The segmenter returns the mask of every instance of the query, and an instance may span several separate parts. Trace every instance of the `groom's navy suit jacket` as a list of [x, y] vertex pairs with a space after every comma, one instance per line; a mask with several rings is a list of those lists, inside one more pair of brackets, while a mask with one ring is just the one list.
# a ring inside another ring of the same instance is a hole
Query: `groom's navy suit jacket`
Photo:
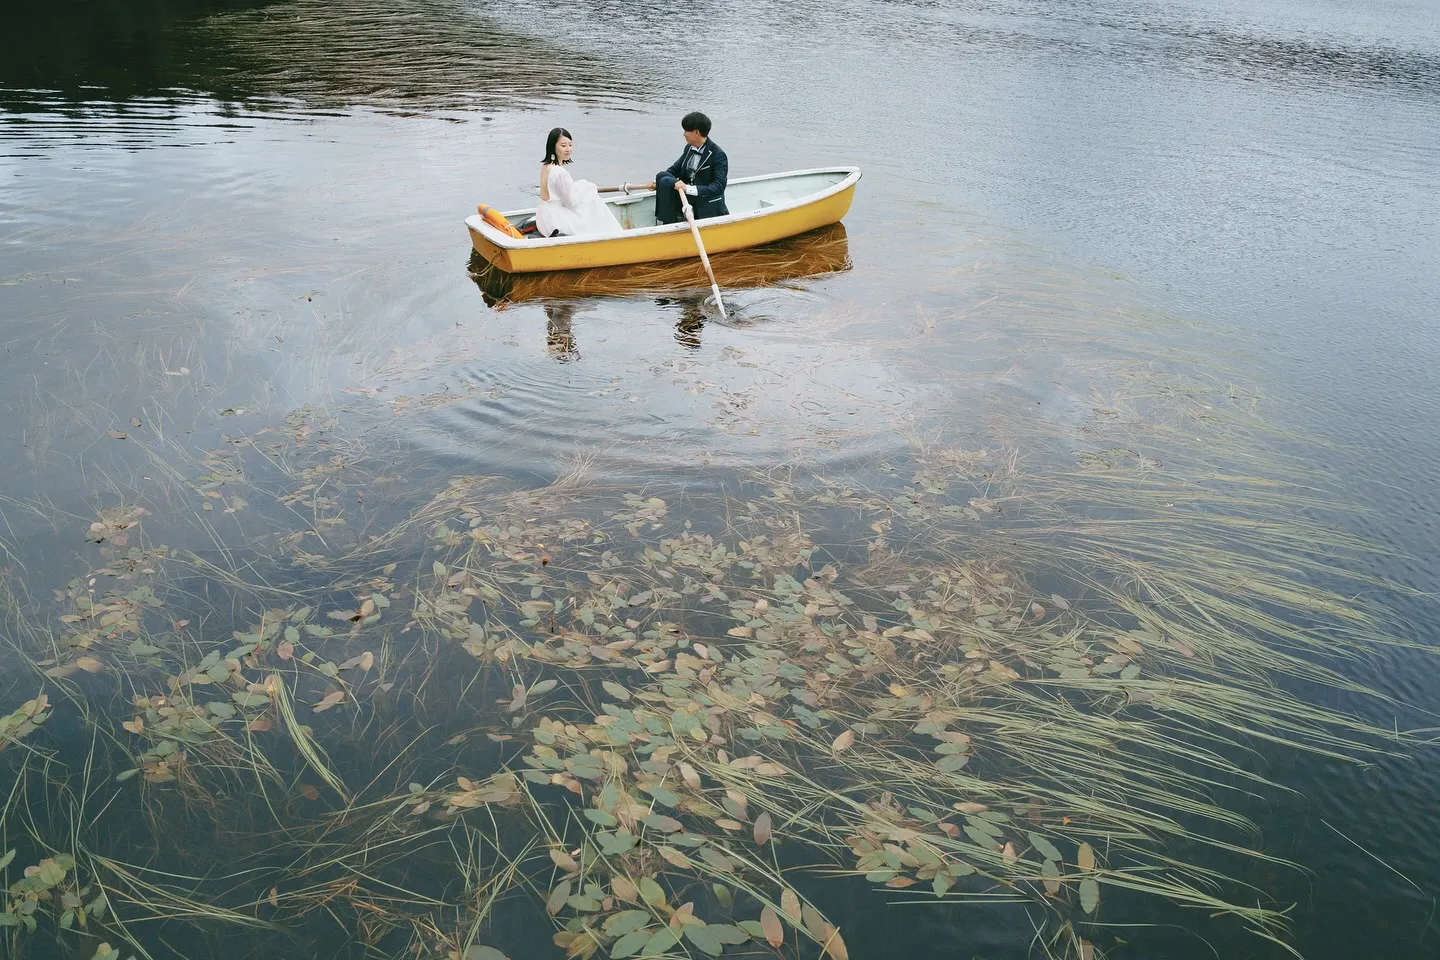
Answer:
[[[708, 139], [701, 149], [699, 165], [692, 177], [686, 177], [685, 162], [689, 147], [669, 168], [657, 177], [657, 188], [665, 188], [665, 192], [673, 194], [673, 183], [675, 179], [683, 179], [697, 188], [697, 195], [689, 198], [697, 219], [727, 215], [728, 211], [724, 199], [728, 176], [728, 156], [713, 140]], [[667, 173], [672, 180], [667, 181], [661, 180]]]

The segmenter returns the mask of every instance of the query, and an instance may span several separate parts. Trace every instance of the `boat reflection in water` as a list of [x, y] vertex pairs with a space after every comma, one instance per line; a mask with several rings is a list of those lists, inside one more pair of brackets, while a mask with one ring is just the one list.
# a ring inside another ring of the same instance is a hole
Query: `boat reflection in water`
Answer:
[[[469, 270], [487, 305], [499, 310], [511, 304], [540, 300], [603, 296], [631, 297], [648, 294], [682, 294], [692, 291], [708, 291], [709, 281], [698, 259], [527, 274], [509, 274], [490, 265], [481, 255], [472, 252]], [[759, 247], [712, 255], [710, 259], [721, 291], [761, 287], [848, 270], [851, 266], [845, 227], [838, 223], [791, 238]]]
[[[674, 330], [677, 343], [690, 348], [699, 348], [705, 323], [719, 318], [709, 298], [709, 282], [698, 259], [545, 273], [511, 274], [496, 268], [472, 251], [469, 270], [487, 305], [499, 311], [520, 303], [541, 303], [547, 318], [547, 351], [558, 362], [570, 362], [581, 358], [572, 324], [584, 298], [654, 296], [657, 306], [678, 312]], [[769, 287], [850, 270], [851, 264], [845, 227], [839, 223], [768, 245], [711, 256], [711, 264], [723, 293]], [[757, 318], [742, 309], [731, 321], [735, 326]]]

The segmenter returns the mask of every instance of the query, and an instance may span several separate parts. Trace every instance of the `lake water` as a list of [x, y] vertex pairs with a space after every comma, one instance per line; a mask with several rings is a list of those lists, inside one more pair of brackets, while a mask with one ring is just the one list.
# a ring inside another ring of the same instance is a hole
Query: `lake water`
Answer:
[[[284, 511], [182, 487], [237, 436], [326, 437], [325, 456], [363, 449], [369, 466], [330, 503], [362, 544], [466, 474], [535, 489], [576, 474], [601, 487], [705, 504], [762, 484], [824, 474], [887, 489], [930, 447], [1016, 451], [1022, 468], [1053, 476], [1108, 448], [1103, 423], [1135, 421], [1192, 389], [1245, 399], [1247, 448], [1285, 458], [1285, 480], [1314, 496], [1295, 515], [1380, 548], [1343, 561], [1407, 646], [1347, 663], [1344, 674], [1384, 696], [1330, 688], [1307, 694], [1386, 729], [1436, 726], [1436, 570], [1440, 568], [1440, 331], [1440, 4], [1432, 0], [1142, 3], [1110, 0], [700, 2], [675, 13], [621, 0], [572, 3], [307, 0], [79, 4], [66, 0], [3, 14], [0, 40], [0, 547], [17, 623], [56, 622], [51, 594], [97, 562], [84, 529], [117, 504], [144, 506], [154, 539], [271, 586], [287, 548], [245, 546], [285, 525]], [[601, 183], [648, 179], [680, 153], [680, 115], [704, 109], [736, 176], [843, 163], [865, 172], [844, 225], [752, 258], [716, 258], [738, 318], [725, 324], [705, 308], [697, 269], [631, 288], [524, 284], [499, 299], [476, 280], [463, 220], [479, 201], [505, 209], [529, 206], [546, 131], [561, 124], [575, 136], [576, 174]], [[1254, 767], [1280, 786], [1247, 800], [1265, 850], [1309, 872], [1247, 867], [1257, 897], [1295, 903], [1288, 940], [1306, 957], [1440, 955], [1432, 892], [1440, 886], [1440, 842], [1431, 826], [1439, 780], [1433, 751], [1419, 742], [1362, 767], [1254, 741]], [[1037, 956], [1025, 915], [993, 905], [890, 905], [836, 893], [852, 956]], [[1098, 941], [1116, 957], [1282, 956], [1280, 948], [1233, 928], [1133, 906]], [[359, 956], [338, 929], [321, 944], [215, 947], [216, 956]], [[10, 657], [0, 714], [15, 709], [45, 683]], [[195, 575], [182, 585], [194, 611], [227, 604]], [[162, 935], [148, 942], [156, 956], [198, 956]], [[1231, 463], [1217, 450], [1209, 483], [1223, 491]], [[14, 803], [5, 808], [7, 840], [24, 832]], [[833, 516], [836, 544], [861, 538]]]

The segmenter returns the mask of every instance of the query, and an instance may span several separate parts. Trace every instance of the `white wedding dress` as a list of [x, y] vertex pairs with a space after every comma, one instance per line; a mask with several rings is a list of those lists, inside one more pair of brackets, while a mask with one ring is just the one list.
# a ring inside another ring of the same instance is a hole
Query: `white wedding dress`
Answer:
[[549, 238], [557, 229], [561, 235], [570, 236], [621, 232], [623, 228], [609, 208], [599, 197], [596, 185], [586, 180], [574, 180], [563, 165], [552, 164], [547, 167], [549, 201], [541, 199], [535, 214], [537, 230], [540, 236]]

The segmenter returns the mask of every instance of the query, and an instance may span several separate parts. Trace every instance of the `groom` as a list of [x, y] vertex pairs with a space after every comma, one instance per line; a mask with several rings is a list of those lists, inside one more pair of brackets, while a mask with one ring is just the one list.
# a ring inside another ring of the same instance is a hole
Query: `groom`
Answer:
[[653, 186], [656, 191], [656, 220], [661, 223], [674, 223], [683, 219], [680, 192], [688, 195], [696, 219], [728, 215], [724, 197], [728, 174], [728, 158], [724, 151], [709, 138], [712, 123], [704, 113], [692, 112], [683, 117], [681, 122], [687, 146], [681, 157], [666, 170], [657, 174]]

